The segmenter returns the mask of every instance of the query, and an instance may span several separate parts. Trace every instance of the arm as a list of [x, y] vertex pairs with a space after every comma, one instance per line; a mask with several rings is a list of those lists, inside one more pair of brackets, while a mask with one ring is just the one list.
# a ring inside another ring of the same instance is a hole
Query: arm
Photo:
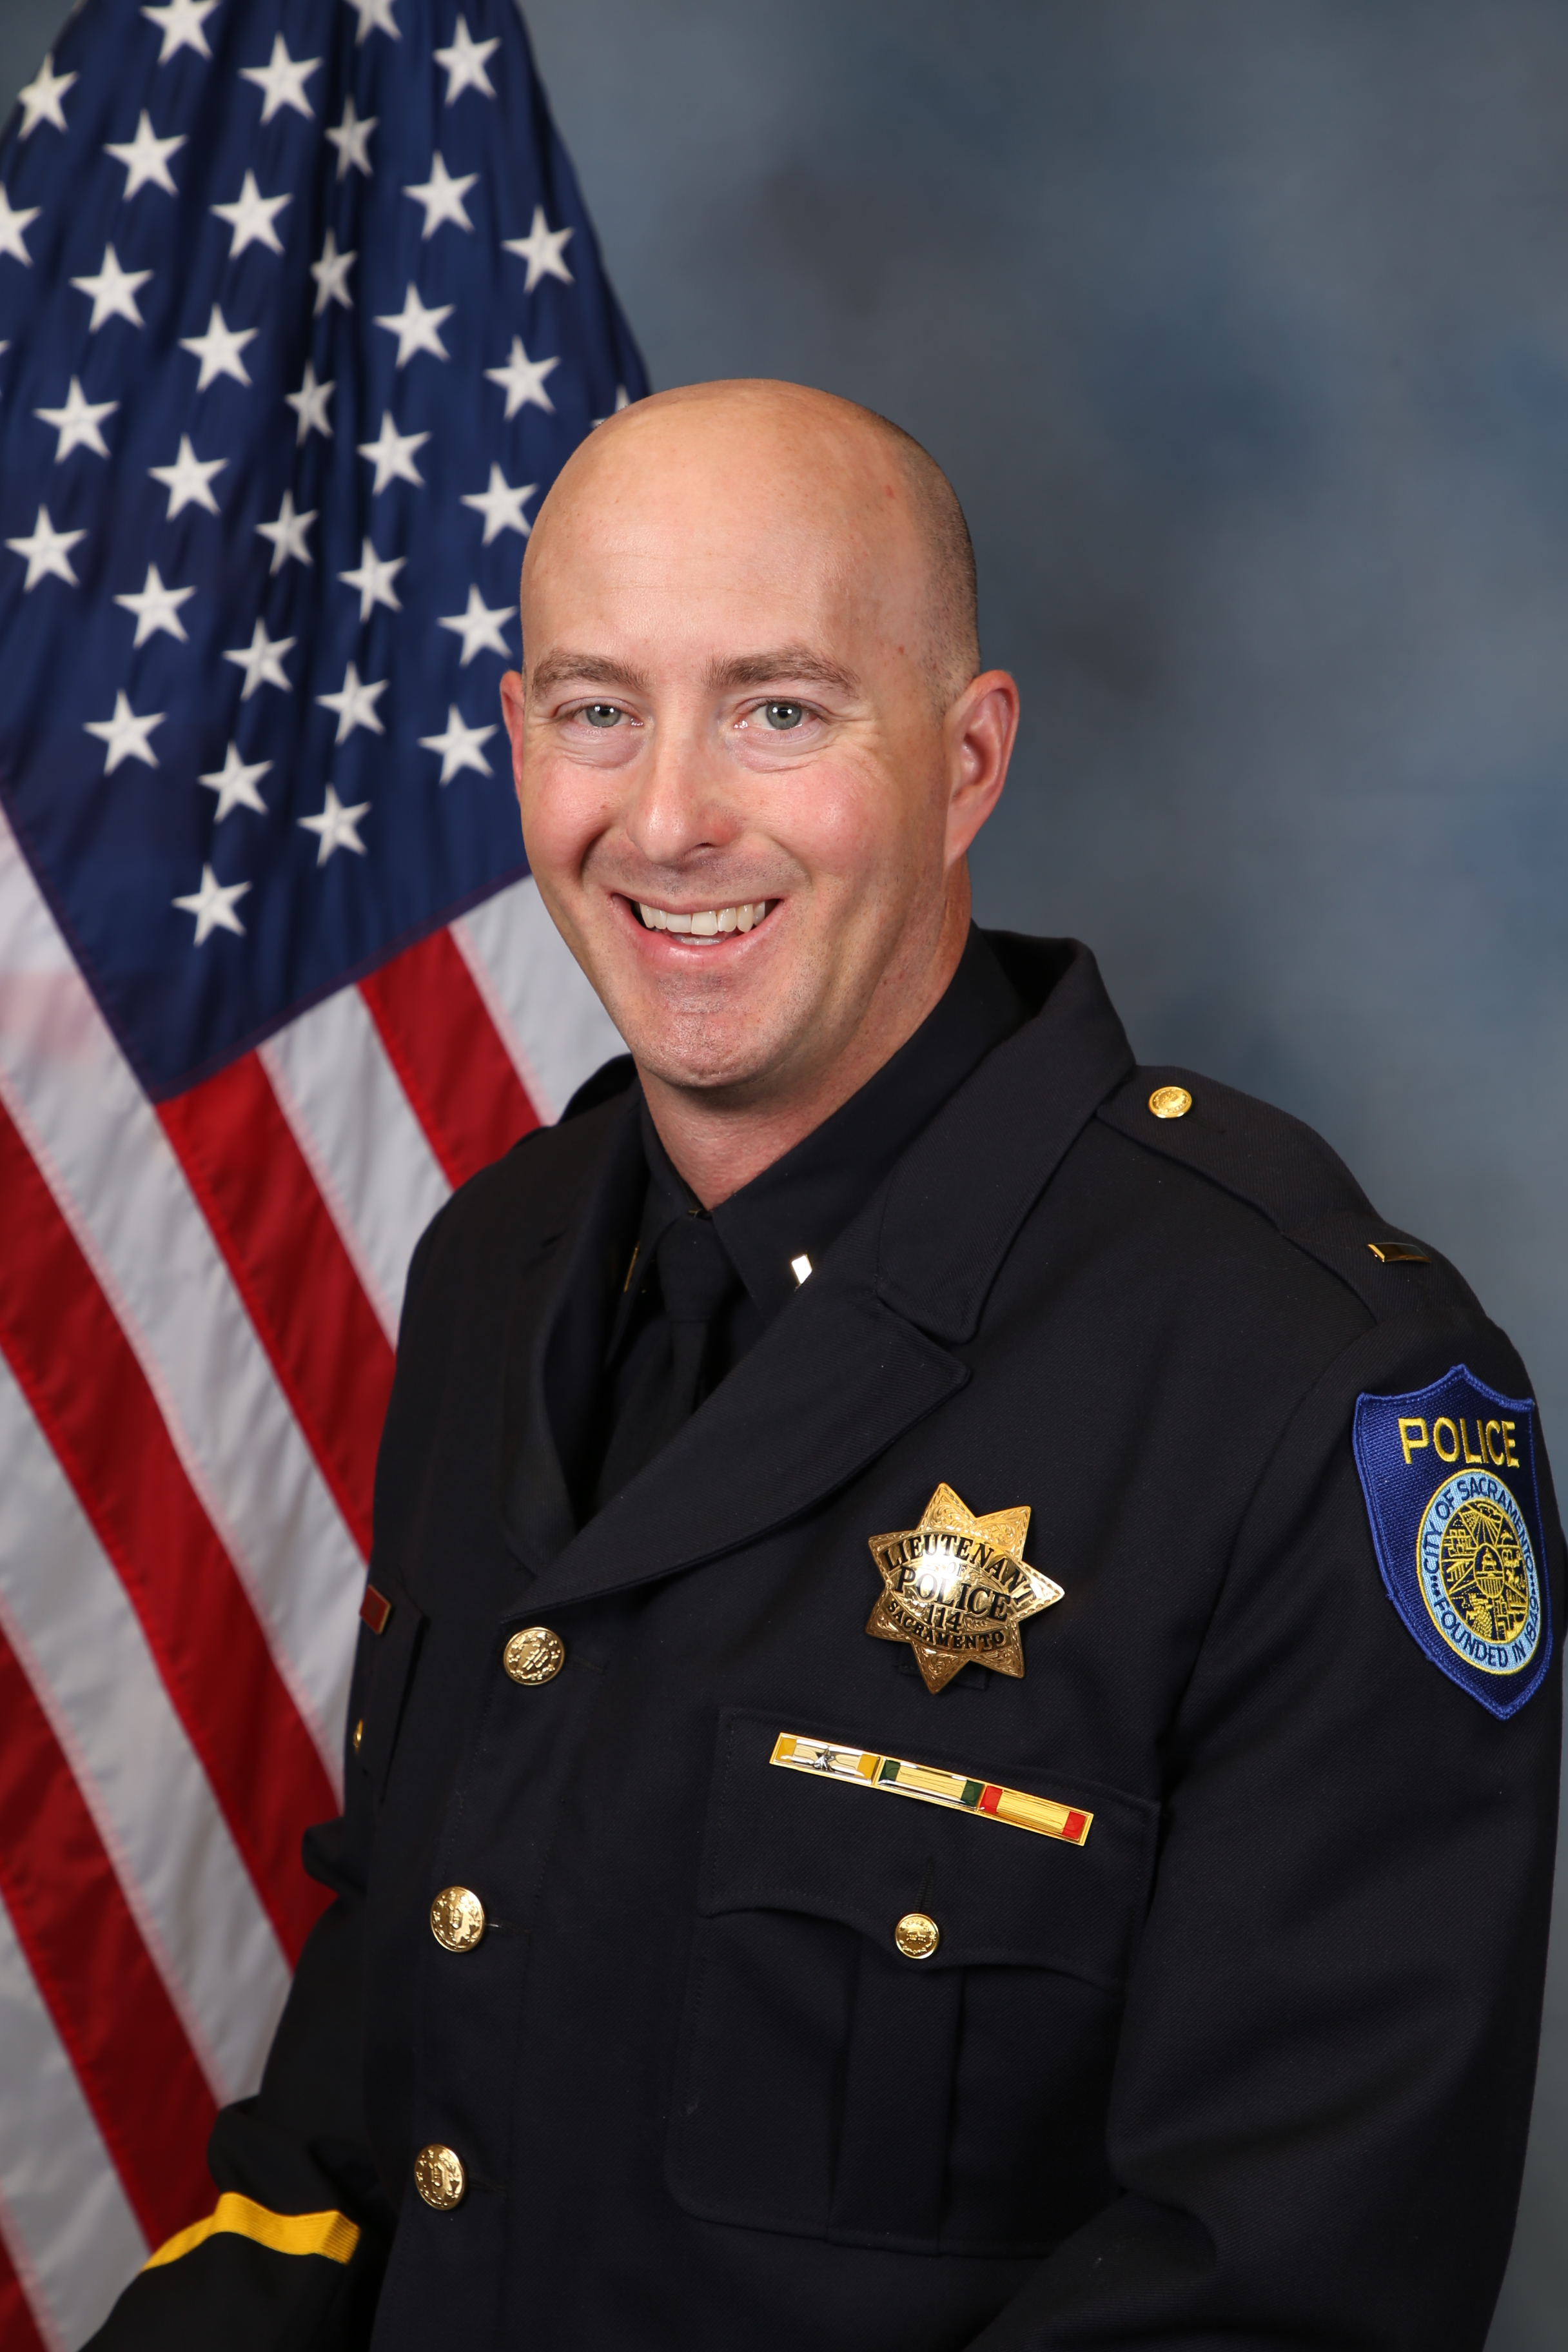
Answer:
[[[1325, 2352], [1480, 2352], [1507, 2258], [1526, 2141], [1548, 1931], [1557, 1786], [1561, 1692], [1555, 1670], [1513, 1718], [1501, 1722], [1431, 1664], [1383, 1591], [1349, 1436], [1356, 1395], [1416, 1389], [1464, 1357], [1482, 1380], [1521, 1396], [1527, 1377], [1500, 1333], [1477, 1325], [1458, 1335], [1376, 1330], [1359, 1341], [1301, 1402], [1253, 1495], [1192, 1680], [1169, 1733], [1163, 1846], [1124, 2017], [1108, 2139], [1121, 2195], [1058, 2249], [980, 2338], [974, 2352], [1160, 2351]], [[1543, 1461], [1541, 1498], [1554, 1629], [1563, 1622], [1563, 1543]]]

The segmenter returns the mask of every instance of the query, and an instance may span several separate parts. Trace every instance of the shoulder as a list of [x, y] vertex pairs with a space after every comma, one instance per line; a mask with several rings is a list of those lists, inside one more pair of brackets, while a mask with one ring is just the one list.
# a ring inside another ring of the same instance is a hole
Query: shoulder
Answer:
[[626, 1116], [636, 1072], [629, 1056], [619, 1056], [601, 1067], [572, 1098], [558, 1123], [533, 1129], [503, 1156], [461, 1185], [424, 1232], [411, 1263], [406, 1296], [410, 1301], [433, 1279], [443, 1287], [470, 1265], [487, 1270], [487, 1279], [513, 1269], [554, 1244], [611, 1149]]
[[1310, 1126], [1274, 1106], [1194, 1072], [1165, 1066], [1139, 1066], [1100, 1107], [1098, 1121], [1158, 1164], [1179, 1166], [1199, 1184], [1236, 1203], [1237, 1214], [1266, 1220], [1292, 1251], [1312, 1261], [1352, 1291], [1378, 1323], [1407, 1316], [1468, 1322], [1481, 1317], [1483, 1309], [1458, 1271], [1433, 1245], [1382, 1218], [1342, 1159]]

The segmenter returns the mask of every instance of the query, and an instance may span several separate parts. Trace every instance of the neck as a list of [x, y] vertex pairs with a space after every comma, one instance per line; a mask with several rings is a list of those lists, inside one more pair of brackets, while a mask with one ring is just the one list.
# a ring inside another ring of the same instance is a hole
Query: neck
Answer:
[[727, 1092], [675, 1087], [647, 1070], [639, 1071], [649, 1112], [670, 1161], [705, 1209], [716, 1207], [786, 1154], [861, 1088], [923, 1023], [945, 992], [963, 954], [971, 919], [967, 870], [961, 863], [952, 876], [937, 946], [921, 973], [885, 974], [870, 1006], [843, 1050], [828, 1064], [778, 1091], [734, 1100]]

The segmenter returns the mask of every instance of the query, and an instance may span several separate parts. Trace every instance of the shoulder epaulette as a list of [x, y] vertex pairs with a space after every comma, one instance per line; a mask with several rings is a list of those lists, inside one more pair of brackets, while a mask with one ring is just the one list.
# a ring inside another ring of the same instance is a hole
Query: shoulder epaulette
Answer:
[[1377, 1320], [1424, 1311], [1479, 1317], [1484, 1311], [1455, 1267], [1428, 1244], [1381, 1218], [1350, 1171], [1321, 1136], [1290, 1114], [1200, 1075], [1171, 1067], [1141, 1066], [1100, 1108], [1100, 1119], [1143, 1148], [1177, 1162], [1265, 1215], [1281, 1234], [1350, 1286]]

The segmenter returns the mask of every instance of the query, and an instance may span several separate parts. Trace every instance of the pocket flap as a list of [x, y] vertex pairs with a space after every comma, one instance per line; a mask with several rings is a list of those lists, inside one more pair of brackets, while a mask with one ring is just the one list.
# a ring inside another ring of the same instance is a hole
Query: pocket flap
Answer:
[[[1159, 1815], [1153, 1802], [1068, 1775], [1011, 1776], [1027, 1794], [1093, 1814], [1082, 1844], [1035, 1834], [994, 1816], [913, 1801], [890, 1786], [779, 1768], [770, 1761], [781, 1732], [862, 1747], [871, 1735], [747, 1710], [726, 1710], [721, 1720], [700, 1906], [705, 1916], [772, 1909], [830, 1918], [889, 1946], [900, 1917], [919, 1909], [937, 1921], [941, 1941], [922, 1969], [989, 1965], [1051, 1969], [1112, 1990], [1122, 1984], [1147, 1903]], [[914, 1762], [952, 1773], [973, 1772], [985, 1762], [924, 1743]]]

